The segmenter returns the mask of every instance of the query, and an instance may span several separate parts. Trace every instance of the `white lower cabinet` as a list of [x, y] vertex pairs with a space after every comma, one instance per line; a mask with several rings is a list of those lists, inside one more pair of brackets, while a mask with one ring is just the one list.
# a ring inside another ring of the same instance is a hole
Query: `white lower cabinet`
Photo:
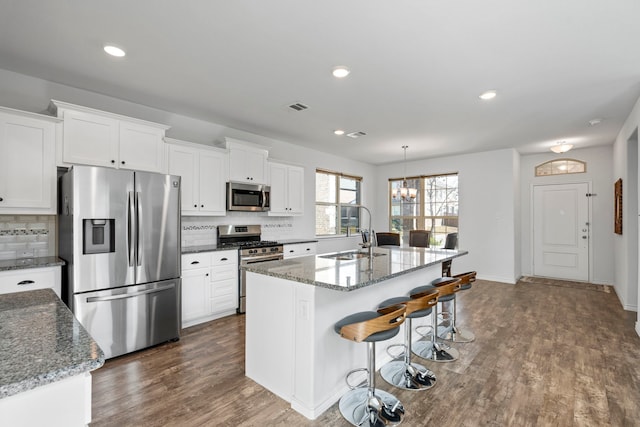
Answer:
[[33, 268], [10, 270], [0, 272], [0, 294], [26, 291], [49, 288], [52, 288], [57, 295], [61, 298], [61, 278], [59, 265], [51, 267]]
[[182, 256], [182, 328], [188, 327], [235, 313], [238, 305], [238, 250], [223, 251], [205, 252], [193, 254], [186, 254]]
[[310, 255], [315, 255], [317, 252], [317, 242], [310, 242], [306, 243], [287, 244], [283, 245], [283, 255], [284, 259], [288, 259], [293, 258]]

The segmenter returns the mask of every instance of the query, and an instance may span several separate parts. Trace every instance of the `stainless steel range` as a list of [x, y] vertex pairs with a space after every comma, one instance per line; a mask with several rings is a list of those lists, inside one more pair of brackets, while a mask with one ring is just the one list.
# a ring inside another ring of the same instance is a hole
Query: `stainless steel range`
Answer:
[[[227, 226], [217, 226], [217, 242], [220, 247], [239, 247], [239, 268], [244, 265], [256, 263], [283, 259], [283, 245], [275, 241], [265, 241], [261, 240], [261, 225], [227, 225]], [[240, 269], [239, 274], [239, 304], [238, 313], [245, 313], [246, 309], [246, 272]]]

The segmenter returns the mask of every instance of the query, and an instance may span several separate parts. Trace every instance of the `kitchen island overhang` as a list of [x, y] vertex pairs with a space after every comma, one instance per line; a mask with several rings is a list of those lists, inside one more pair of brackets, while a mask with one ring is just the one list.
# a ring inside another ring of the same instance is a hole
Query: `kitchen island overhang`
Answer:
[[[411, 289], [428, 283], [441, 276], [441, 263], [467, 254], [467, 251], [420, 248], [378, 248], [374, 249], [372, 261], [368, 256], [340, 254], [363, 254], [367, 252], [349, 251], [262, 263], [243, 267], [247, 273], [246, 353], [245, 368], [247, 376], [290, 403], [293, 409], [310, 419], [315, 419], [338, 400], [348, 389], [343, 379], [348, 371], [366, 366], [366, 347], [340, 338], [334, 331], [333, 326], [340, 319], [355, 312], [373, 310], [385, 299], [408, 294]], [[393, 339], [380, 344], [376, 350], [376, 370], [390, 359], [385, 350], [388, 345], [402, 343], [402, 333]], [[430, 317], [414, 320], [414, 326], [430, 324]]]

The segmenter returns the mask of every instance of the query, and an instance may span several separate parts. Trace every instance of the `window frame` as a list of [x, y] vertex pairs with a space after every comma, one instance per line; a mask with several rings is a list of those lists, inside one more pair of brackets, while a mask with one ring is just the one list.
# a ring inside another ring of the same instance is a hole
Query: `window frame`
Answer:
[[[427, 228], [427, 221], [432, 219], [457, 224], [451, 232], [459, 232], [459, 193], [460, 185], [458, 172], [445, 173], [413, 176], [404, 178], [389, 178], [388, 183], [388, 190], [389, 210], [388, 214], [389, 222], [389, 230], [401, 233], [402, 242], [408, 245], [409, 235], [408, 231], [412, 229], [431, 229], [431, 227]], [[426, 185], [427, 179], [450, 176], [455, 176], [459, 179], [456, 188], [457, 196], [455, 202], [457, 215], [427, 215], [425, 211], [427, 190]], [[401, 182], [406, 179], [409, 182], [416, 181], [418, 189], [417, 202], [408, 202], [400, 201], [400, 207], [408, 203], [415, 204], [415, 215], [393, 215], [394, 208], [393, 195], [394, 183]], [[436, 236], [432, 235], [430, 238], [432, 245], [436, 242]], [[405, 224], [411, 221], [413, 228], [406, 228]], [[443, 238], [441, 245], [445, 243]], [[400, 227], [397, 226], [399, 220]], [[445, 225], [445, 227], [450, 227], [450, 225]]]
[[[318, 168], [316, 168], [316, 193], [315, 200], [316, 214], [315, 237], [333, 237], [350, 236], [349, 230], [352, 228], [348, 223], [347, 228], [344, 233], [342, 223], [343, 218], [342, 211], [343, 207], [360, 207], [362, 204], [362, 188], [363, 178], [359, 176], [351, 174], [334, 171]], [[336, 206], [336, 218], [335, 216], [336, 225], [334, 234], [318, 234], [317, 221], [317, 206]], [[317, 174], [324, 174], [336, 177], [335, 200], [331, 202], [317, 201]], [[341, 183], [341, 179], [350, 179], [356, 182], [356, 204], [348, 204], [340, 202], [341, 190], [343, 190]], [[357, 223], [353, 228], [353, 232], [357, 232], [360, 230], [361, 218], [361, 212], [358, 208]]]

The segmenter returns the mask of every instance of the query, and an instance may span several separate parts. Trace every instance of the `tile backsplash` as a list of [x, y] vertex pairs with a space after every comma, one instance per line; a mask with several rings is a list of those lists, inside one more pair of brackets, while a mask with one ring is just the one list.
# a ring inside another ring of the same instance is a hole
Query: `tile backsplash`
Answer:
[[182, 217], [182, 246], [187, 247], [216, 244], [217, 238], [217, 225], [236, 225], [261, 224], [261, 236], [262, 240], [279, 240], [297, 237], [296, 235], [292, 218], [288, 217], [240, 216], [235, 217]]
[[56, 255], [56, 216], [28, 215], [0, 215], [0, 260], [52, 256]]

